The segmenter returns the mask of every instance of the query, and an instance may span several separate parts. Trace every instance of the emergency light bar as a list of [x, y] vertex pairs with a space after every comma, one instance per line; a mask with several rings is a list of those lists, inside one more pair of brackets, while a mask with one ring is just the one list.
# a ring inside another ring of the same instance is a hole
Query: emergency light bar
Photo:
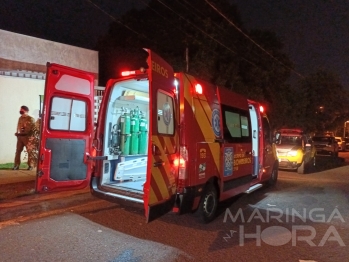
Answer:
[[122, 72], [121, 73], [122, 76], [127, 76], [136, 74], [136, 71], [124, 71]]
[[145, 71], [145, 68], [141, 67], [139, 70], [129, 71], [122, 71], [121, 74], [123, 76], [127, 76], [134, 75], [138, 74], [145, 73], [146, 69]]

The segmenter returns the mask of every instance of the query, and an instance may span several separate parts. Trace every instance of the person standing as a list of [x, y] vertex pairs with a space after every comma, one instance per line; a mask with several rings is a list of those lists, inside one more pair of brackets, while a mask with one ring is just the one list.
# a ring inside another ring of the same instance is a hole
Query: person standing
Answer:
[[26, 170], [32, 170], [34, 165], [32, 156], [31, 151], [31, 147], [28, 147], [29, 140], [32, 135], [33, 131], [35, 127], [35, 122], [34, 118], [28, 115], [29, 109], [26, 105], [21, 106], [19, 113], [22, 115], [18, 118], [17, 131], [15, 135], [17, 138], [16, 152], [15, 157], [13, 170], [18, 170], [21, 162], [21, 154], [25, 146], [28, 154], [28, 169]]

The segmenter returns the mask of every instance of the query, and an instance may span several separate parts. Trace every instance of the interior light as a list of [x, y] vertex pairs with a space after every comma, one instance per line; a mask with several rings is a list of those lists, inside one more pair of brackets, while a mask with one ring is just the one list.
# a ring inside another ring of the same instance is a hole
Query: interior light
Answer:
[[198, 94], [202, 94], [203, 92], [202, 86], [200, 84], [196, 84], [195, 87], [195, 92]]

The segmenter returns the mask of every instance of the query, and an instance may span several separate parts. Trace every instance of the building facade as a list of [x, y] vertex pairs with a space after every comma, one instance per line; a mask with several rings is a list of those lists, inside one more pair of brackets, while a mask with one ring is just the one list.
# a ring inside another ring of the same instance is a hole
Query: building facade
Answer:
[[[9, 163], [13, 163], [14, 159], [17, 139], [14, 135], [16, 131], [17, 122], [20, 115], [19, 110], [22, 105], [28, 106], [30, 115], [38, 120], [41, 107], [41, 98], [44, 94], [44, 89], [46, 74], [46, 64], [49, 62], [67, 66], [94, 73], [95, 75], [95, 86], [98, 86], [98, 52], [96, 51], [59, 43], [6, 31], [0, 29], [0, 128], [1, 132], [0, 139], [0, 164]], [[25, 154], [22, 154], [22, 162], [26, 162], [23, 158]]]

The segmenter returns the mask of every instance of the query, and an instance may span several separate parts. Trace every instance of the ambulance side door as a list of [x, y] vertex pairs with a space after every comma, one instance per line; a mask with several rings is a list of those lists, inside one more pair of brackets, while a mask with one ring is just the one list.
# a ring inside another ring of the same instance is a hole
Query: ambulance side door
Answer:
[[244, 110], [230, 106], [222, 105], [223, 133], [224, 142], [222, 145], [223, 154], [222, 181], [223, 182], [222, 189], [224, 197], [235, 195], [245, 191], [250, 187], [250, 183], [252, 179], [252, 153], [251, 134], [250, 119], [248, 110]]
[[50, 192], [85, 188], [90, 184], [91, 162], [87, 160], [91, 150], [94, 127], [93, 117], [94, 111], [94, 74], [56, 64], [47, 63], [47, 69], [44, 98], [43, 112], [41, 120], [41, 136], [38, 154], [38, 160], [36, 184], [36, 192]]
[[175, 200], [177, 185], [177, 179], [175, 171], [173, 167], [173, 162], [178, 152], [178, 128], [176, 116], [176, 101], [174, 89], [174, 75], [172, 67], [156, 54], [148, 50], [149, 54], [148, 63], [151, 71], [149, 75], [150, 89], [150, 109], [149, 130], [150, 142], [148, 146], [148, 162], [147, 179], [144, 188], [144, 202], [145, 214], [148, 223], [153, 220], [172, 210]]
[[277, 158], [275, 152], [275, 144], [273, 144], [272, 133], [272, 131], [268, 120], [266, 116], [262, 115], [261, 120], [262, 118], [263, 132], [263, 167], [265, 170], [265, 175], [270, 176], [273, 170], [275, 162]]

